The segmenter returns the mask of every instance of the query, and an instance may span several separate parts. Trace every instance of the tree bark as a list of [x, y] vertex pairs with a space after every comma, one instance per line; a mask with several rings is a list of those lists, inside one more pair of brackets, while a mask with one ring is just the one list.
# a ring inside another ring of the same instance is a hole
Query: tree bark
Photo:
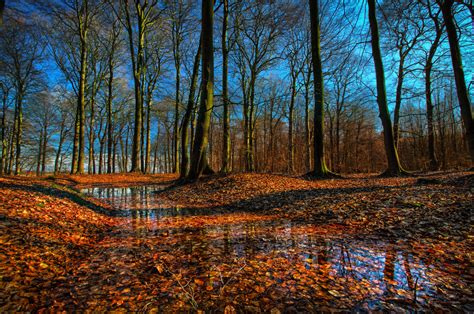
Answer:
[[375, 0], [368, 0], [370, 29], [372, 38], [371, 37], [372, 53], [375, 67], [377, 86], [377, 101], [379, 109], [380, 118], [382, 123], [384, 135], [384, 142], [388, 166], [388, 170], [384, 173], [389, 176], [396, 176], [400, 175], [404, 172], [401, 166], [394, 140], [392, 125], [387, 103], [387, 98], [385, 86], [385, 79], [382, 59], [380, 50], [379, 37], [379, 33], [376, 15], [376, 9]]
[[439, 164], [436, 156], [435, 143], [435, 135], [433, 119], [433, 113], [434, 107], [432, 101], [431, 75], [433, 64], [433, 59], [436, 53], [441, 37], [441, 29], [437, 29], [435, 38], [430, 48], [427, 60], [425, 66], [425, 88], [426, 110], [427, 117], [428, 135], [428, 146], [429, 168], [431, 170], [438, 170]]
[[5, 0], [0, 0], [0, 26], [4, 25], [3, 24], [3, 16], [5, 5]]
[[228, 0], [223, 0], [224, 9], [223, 16], [222, 45], [223, 68], [222, 77], [223, 101], [223, 139], [222, 164], [221, 173], [225, 174], [229, 173], [231, 168], [230, 159], [231, 150], [230, 133], [230, 112], [228, 94], [228, 57], [229, 51], [227, 47], [227, 39], [228, 17]]
[[43, 144], [41, 152], [41, 174], [44, 174], [46, 170], [46, 158], [47, 154], [48, 136], [48, 126], [47, 119], [43, 129]]
[[293, 122], [294, 118], [294, 110], [296, 94], [296, 83], [297, 77], [295, 73], [293, 73], [291, 83], [291, 93], [289, 109], [289, 122], [288, 145], [288, 166], [287, 170], [291, 175], [294, 171], [294, 134], [293, 136], [294, 128]]
[[305, 79], [305, 96], [304, 94], [305, 102], [305, 144], [306, 148], [305, 153], [306, 153], [305, 158], [306, 167], [306, 171], [311, 171], [311, 146], [310, 123], [310, 109], [309, 111], [310, 98], [309, 94], [310, 90], [311, 77], [312, 73], [310, 64], [308, 68], [308, 73]]
[[[174, 133], [173, 146], [173, 172], [176, 173], [179, 171], [179, 161], [178, 157], [179, 141], [179, 107], [180, 99], [179, 95], [180, 91], [180, 68], [181, 68], [180, 64], [179, 51], [176, 58], [176, 86], [175, 107], [175, 111], [174, 130], [173, 135]], [[179, 50], [179, 44], [176, 49]]]
[[191, 118], [194, 107], [195, 94], [197, 83], [199, 71], [199, 65], [201, 61], [201, 54], [202, 34], [199, 41], [198, 48], [194, 59], [193, 72], [192, 70], [191, 82], [186, 110], [183, 119], [181, 129], [181, 155], [180, 174], [180, 178], [185, 178], [188, 172], [189, 158], [188, 145], [189, 147], [189, 125], [191, 121]]
[[7, 105], [8, 93], [6, 89], [2, 87], [1, 85], [3, 94], [2, 101], [2, 110], [1, 129], [0, 138], [2, 150], [2, 153], [0, 157], [0, 174], [1, 176], [4, 172], [5, 164], [7, 153], [6, 127], [6, 119]]
[[474, 122], [472, 114], [471, 103], [470, 101], [464, 74], [462, 59], [452, 10], [453, 6], [454, 0], [445, 0], [440, 5], [446, 26], [446, 30], [448, 37], [451, 55], [451, 59], [454, 73], [458, 99], [461, 109], [461, 115], [465, 129], [465, 134], [468, 144], [471, 160], [471, 167], [474, 162]]
[[107, 98], [106, 106], [107, 116], [107, 173], [112, 173], [112, 154], [113, 136], [112, 113], [113, 91], [114, 69], [112, 59], [113, 51], [112, 54], [109, 58], [109, 64], [108, 62], [109, 72]]
[[127, 27], [133, 72], [134, 84], [135, 104], [134, 127], [133, 131], [132, 150], [131, 163], [132, 163], [130, 172], [139, 172], [141, 167], [141, 134], [143, 123], [143, 106], [142, 81], [142, 72], [144, 64], [144, 54], [143, 50], [144, 46], [144, 25], [145, 23], [143, 15], [144, 13], [139, 2], [135, 2], [135, 8], [137, 12], [138, 22], [137, 56], [135, 57], [134, 33], [127, 1], [125, 5], [125, 10]]
[[78, 122], [78, 137], [77, 168], [72, 171], [75, 173], [80, 174], [84, 174], [84, 163], [85, 155], [84, 157], [85, 147], [85, 86], [86, 82], [87, 60], [87, 27], [82, 20], [79, 24], [81, 38], [80, 49], [80, 74], [79, 83], [77, 116]]
[[404, 77], [404, 64], [405, 62], [403, 54], [400, 49], [399, 57], [400, 56], [397, 79], [396, 96], [394, 111], [394, 122], [393, 127], [394, 139], [395, 147], [398, 147], [399, 135], [400, 137], [399, 130], [399, 119], [401, 106], [402, 96], [403, 83]]
[[41, 129], [40, 132], [39, 142], [38, 147], [38, 151], [36, 163], [36, 176], [40, 176], [40, 168], [42, 156], [43, 142], [44, 137], [43, 134], [43, 129]]
[[195, 180], [201, 176], [207, 165], [206, 152], [208, 144], [208, 138], [211, 114], [213, 107], [214, 62], [213, 47], [213, 24], [214, 15], [213, 8], [214, 0], [202, 0], [202, 80], [201, 87], [202, 91], [195, 138], [193, 147], [190, 171], [188, 175], [188, 179]]
[[311, 47], [313, 67], [315, 103], [314, 114], [314, 156], [313, 160], [314, 164], [314, 168], [311, 174], [317, 177], [324, 177], [331, 174], [326, 165], [324, 155], [325, 151], [324, 146], [324, 83], [320, 52], [320, 33], [319, 10], [319, 0], [309, 0], [310, 7], [311, 27]]
[[21, 173], [21, 151], [23, 120], [23, 107], [22, 109], [23, 101], [23, 89], [24, 88], [20, 87], [18, 92], [17, 101], [17, 106], [18, 110], [17, 117], [16, 140], [15, 147], [16, 145], [15, 166], [15, 175], [17, 175]]

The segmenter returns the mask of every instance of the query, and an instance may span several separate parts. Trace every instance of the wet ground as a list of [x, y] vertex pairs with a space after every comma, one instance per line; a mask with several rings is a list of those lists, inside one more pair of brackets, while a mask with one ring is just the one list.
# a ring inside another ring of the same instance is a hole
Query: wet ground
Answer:
[[341, 309], [414, 311], [422, 309], [472, 311], [472, 271], [470, 260], [464, 255], [456, 254], [457, 243], [428, 238], [398, 239], [380, 237], [366, 239], [350, 232], [345, 225], [330, 223], [317, 224], [301, 220], [295, 221], [274, 213], [223, 210], [173, 207], [160, 201], [159, 192], [164, 186], [143, 186], [123, 188], [84, 188], [83, 193], [99, 199], [115, 208], [120, 224], [109, 234], [103, 238], [98, 249], [77, 270], [78, 281], [74, 288], [76, 295], [93, 295], [82, 305], [98, 309], [123, 308], [127, 310], [148, 310], [156, 308], [163, 310], [222, 310], [226, 305], [243, 312], [273, 311], [307, 311]]

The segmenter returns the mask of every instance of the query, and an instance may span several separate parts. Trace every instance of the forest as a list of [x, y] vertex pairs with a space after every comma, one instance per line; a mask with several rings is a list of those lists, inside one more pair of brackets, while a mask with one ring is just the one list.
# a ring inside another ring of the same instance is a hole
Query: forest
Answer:
[[474, 125], [472, 100], [474, 92], [474, 5], [470, 0], [0, 0], [0, 312], [222, 312], [226, 313], [368, 311], [425, 311], [474, 312], [472, 261], [472, 218], [474, 182]]

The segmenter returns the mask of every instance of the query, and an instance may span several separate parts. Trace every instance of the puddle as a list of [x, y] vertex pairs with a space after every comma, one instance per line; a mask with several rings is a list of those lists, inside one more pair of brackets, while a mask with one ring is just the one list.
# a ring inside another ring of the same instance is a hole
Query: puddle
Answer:
[[[469, 301], [464, 299], [469, 289], [469, 264], [449, 261], [450, 252], [433, 251], [431, 240], [403, 241], [363, 240], [346, 237], [343, 225], [327, 225], [317, 226], [272, 216], [258, 215], [243, 212], [214, 214], [213, 210], [173, 208], [167, 208], [161, 204], [156, 194], [163, 186], [144, 186], [127, 188], [98, 188], [88, 189], [83, 192], [107, 202], [124, 213], [129, 221], [103, 244], [110, 249], [110, 255], [123, 254], [124, 249], [130, 250], [130, 258], [135, 259], [142, 254], [153, 257], [153, 267], [167, 270], [153, 277], [157, 286], [165, 287], [161, 300], [177, 298], [186, 303], [192, 290], [193, 302], [199, 302], [200, 308], [211, 309], [228, 300], [238, 300], [243, 304], [251, 304], [263, 311], [268, 311], [275, 307], [284, 308], [293, 307], [297, 310], [310, 311], [325, 309], [392, 310], [417, 310], [420, 306], [438, 310], [446, 307], [466, 310], [471, 308]], [[124, 261], [123, 267], [136, 262]]]
[[114, 214], [118, 216], [127, 217], [148, 222], [156, 221], [162, 218], [171, 217], [187, 216], [209, 214], [214, 212], [210, 210], [178, 207], [171, 207], [168, 205], [164, 205], [156, 195], [168, 186], [160, 185], [151, 186], [145, 186], [114, 188], [110, 188], [98, 187], [82, 189], [81, 193], [94, 197], [110, 205], [115, 209]]
[[157, 186], [136, 186], [138, 187], [110, 188], [96, 187], [92, 188], [82, 189], [81, 192], [85, 194], [99, 199], [111, 205], [116, 209], [125, 210], [155, 209], [162, 206], [155, 196], [156, 193], [164, 189], [167, 186]]

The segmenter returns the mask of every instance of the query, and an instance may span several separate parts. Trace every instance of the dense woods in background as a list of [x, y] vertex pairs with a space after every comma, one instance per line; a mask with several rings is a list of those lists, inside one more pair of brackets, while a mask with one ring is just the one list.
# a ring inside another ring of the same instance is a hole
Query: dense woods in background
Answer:
[[149, 173], [175, 172], [193, 179], [204, 173], [249, 171], [300, 174], [310, 172], [318, 177], [334, 173], [377, 172], [398, 175], [407, 170], [430, 170], [471, 167], [474, 156], [474, 127], [471, 102], [473, 69], [473, 1], [435, 0], [373, 0], [247, 1], [225, 0], [51, 0], [23, 1], [0, 1], [2, 16], [0, 32], [0, 65], [1, 147], [0, 174], [43, 173], [109, 173], [130, 171]]

